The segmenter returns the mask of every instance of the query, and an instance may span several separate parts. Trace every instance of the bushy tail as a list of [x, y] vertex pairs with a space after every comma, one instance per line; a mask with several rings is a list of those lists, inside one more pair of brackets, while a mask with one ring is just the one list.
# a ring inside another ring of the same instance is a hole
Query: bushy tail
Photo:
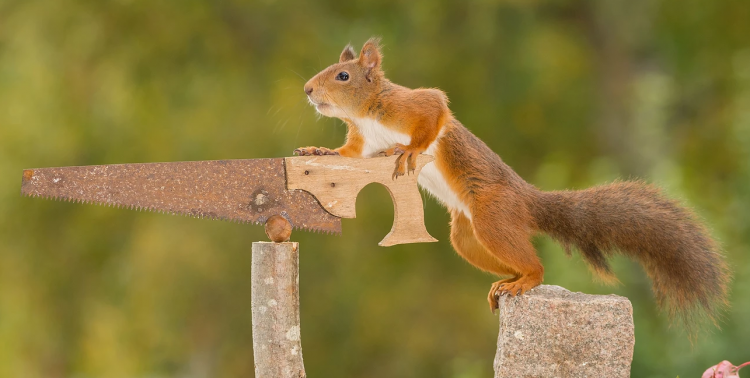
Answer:
[[691, 211], [678, 203], [663, 196], [657, 188], [641, 182], [618, 182], [579, 191], [540, 192], [539, 201], [532, 211], [540, 229], [564, 244], [569, 254], [570, 246], [576, 247], [593, 269], [605, 279], [614, 279], [607, 258], [619, 252], [641, 263], [653, 282], [653, 288], [658, 304], [667, 309], [670, 315], [682, 318], [689, 330], [699, 317], [706, 316], [716, 324], [721, 308], [726, 305], [727, 287], [730, 277], [727, 267], [716, 243]]

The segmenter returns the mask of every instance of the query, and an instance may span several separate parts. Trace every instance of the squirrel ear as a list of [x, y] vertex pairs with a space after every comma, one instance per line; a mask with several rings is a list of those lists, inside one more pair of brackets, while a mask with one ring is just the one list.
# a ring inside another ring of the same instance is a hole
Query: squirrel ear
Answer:
[[381, 63], [382, 57], [380, 50], [380, 38], [373, 37], [368, 40], [364, 45], [361, 51], [359, 59], [360, 64], [366, 68], [371, 69], [378, 69]]
[[340, 58], [339, 62], [342, 63], [351, 60], [355, 59], [355, 52], [352, 46], [350, 44], [345, 47], [340, 56]]

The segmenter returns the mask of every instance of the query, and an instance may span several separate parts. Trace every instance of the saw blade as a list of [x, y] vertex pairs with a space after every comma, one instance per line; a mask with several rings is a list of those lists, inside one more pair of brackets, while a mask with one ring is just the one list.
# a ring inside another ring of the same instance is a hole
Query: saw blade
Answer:
[[263, 224], [272, 215], [279, 214], [288, 219], [294, 228], [336, 234], [341, 234], [341, 220], [324, 210], [313, 195], [301, 190], [287, 190], [284, 158], [270, 159], [254, 159], [107, 165], [30, 169], [23, 171], [22, 193], [27, 196], [49, 198], [84, 203], [90, 203], [183, 215], [194, 217], [224, 220], [246, 223]]

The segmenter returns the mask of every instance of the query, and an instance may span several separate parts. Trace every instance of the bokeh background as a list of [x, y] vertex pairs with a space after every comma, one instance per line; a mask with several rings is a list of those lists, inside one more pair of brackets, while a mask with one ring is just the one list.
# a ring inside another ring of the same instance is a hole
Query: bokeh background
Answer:
[[[633, 377], [691, 377], [726, 358], [737, 364], [750, 359], [750, 1], [742, 0], [437, 1], [433, 0], [308, 1], [172, 0], [0, 0], [0, 377], [232, 377], [253, 375], [250, 302], [250, 243], [266, 238], [259, 227], [24, 198], [19, 195], [22, 169], [51, 166], [289, 156], [295, 147], [306, 145], [339, 146], [346, 130], [339, 120], [317, 117], [302, 93], [303, 82], [336, 59], [349, 41], [358, 47], [372, 34], [384, 37], [384, 69], [393, 81], [411, 87], [439, 87], [448, 92], [455, 116], [497, 152], [527, 180], [544, 189], [581, 188], [622, 178], [644, 178], [694, 207], [721, 241], [734, 274], [731, 304], [720, 329], [703, 334], [692, 347], [685, 333], [655, 308], [648, 279], [638, 265], [619, 258], [614, 266], [623, 285], [612, 287], [595, 284], [580, 257], [566, 258], [560, 247], [544, 236], [535, 240], [546, 269], [545, 282], [588, 293], [614, 293], [629, 297], [634, 307], [636, 340]], [[358, 199], [358, 220], [345, 220], [343, 237], [296, 232], [292, 238], [301, 243], [301, 311], [304, 358], [310, 377], [491, 377], [498, 323], [487, 309], [486, 292], [494, 278], [472, 268], [451, 251], [447, 212], [431, 199], [426, 199], [427, 228], [440, 243], [379, 248], [376, 244], [391, 227], [392, 207], [385, 188], [368, 185]]]

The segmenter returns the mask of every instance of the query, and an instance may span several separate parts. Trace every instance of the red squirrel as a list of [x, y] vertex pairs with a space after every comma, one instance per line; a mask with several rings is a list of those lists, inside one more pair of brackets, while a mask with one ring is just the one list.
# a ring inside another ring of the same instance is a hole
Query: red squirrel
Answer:
[[447, 95], [439, 89], [410, 89], [393, 83], [384, 77], [379, 39], [373, 38], [365, 43], [358, 57], [350, 44], [343, 50], [337, 63], [328, 67], [308, 81], [303, 87], [310, 103], [324, 116], [341, 118], [348, 126], [346, 143], [338, 148], [306, 147], [295, 150], [298, 155], [337, 155], [360, 158], [399, 154], [393, 178], [397, 178], [414, 170], [416, 157], [422, 153], [434, 156], [436, 160], [422, 168], [418, 183], [450, 210], [451, 218], [451, 243], [455, 250], [470, 263], [480, 269], [506, 278], [493, 283], [487, 298], [492, 312], [498, 308], [498, 295], [517, 295], [542, 284], [544, 269], [530, 240], [533, 234], [543, 232], [562, 243], [569, 256], [571, 247], [577, 248], [593, 271], [606, 281], [616, 281], [607, 260], [612, 254], [621, 253], [641, 263], [652, 280], [657, 303], [665, 305], [671, 315], [681, 316], [687, 321], [701, 312], [715, 322], [719, 311], [726, 303], [729, 274], [716, 243], [690, 210], [663, 196], [658, 188], [639, 181], [617, 182], [578, 191], [542, 191], [525, 181], [483, 142], [456, 120], [449, 109]]

